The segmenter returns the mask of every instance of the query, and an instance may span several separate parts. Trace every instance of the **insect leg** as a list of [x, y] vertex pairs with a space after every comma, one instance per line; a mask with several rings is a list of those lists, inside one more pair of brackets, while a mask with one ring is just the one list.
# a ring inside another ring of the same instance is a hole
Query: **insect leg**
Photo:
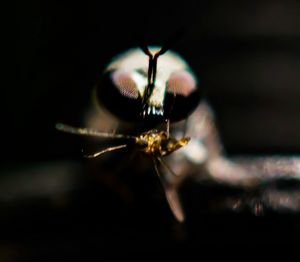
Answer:
[[168, 183], [161, 174], [158, 167], [158, 160], [159, 162], [161, 161], [157, 159], [159, 158], [153, 158], [154, 167], [157, 174], [163, 186], [165, 192], [166, 198], [171, 209], [174, 215], [179, 222], [183, 222], [185, 218], [184, 214], [179, 198], [176, 188], [173, 184], [173, 186]]
[[64, 132], [78, 135], [91, 136], [99, 137], [104, 138], [111, 138], [130, 139], [134, 139], [135, 141], [136, 137], [134, 136], [133, 136], [121, 134], [110, 133], [102, 132], [96, 130], [85, 128], [74, 127], [60, 123], [57, 123], [56, 125], [56, 129]]
[[84, 155], [84, 157], [89, 158], [94, 158], [99, 156], [107, 152], [115, 151], [126, 147], [128, 146], [127, 144], [123, 144], [123, 145], [114, 146], [106, 148], [93, 154]]
[[167, 137], [169, 140], [170, 132], [170, 121], [171, 120], [167, 119], [166, 124], [166, 129]]

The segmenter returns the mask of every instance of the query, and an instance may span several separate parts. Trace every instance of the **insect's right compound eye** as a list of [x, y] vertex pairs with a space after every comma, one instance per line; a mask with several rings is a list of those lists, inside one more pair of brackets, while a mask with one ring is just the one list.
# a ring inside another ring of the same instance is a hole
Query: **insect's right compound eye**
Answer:
[[[104, 73], [100, 82], [97, 87], [97, 95], [99, 102], [105, 106], [107, 110], [114, 114], [116, 116], [122, 119], [129, 121], [137, 121], [140, 117], [141, 99], [137, 85], [136, 79], [134, 79], [132, 72], [125, 71], [121, 70], [112, 70]], [[135, 74], [139, 74], [136, 71]]]
[[192, 73], [184, 70], [182, 71], [178, 71], [171, 74], [167, 82], [166, 96], [165, 101], [164, 107], [166, 112], [170, 112], [168, 116], [171, 121], [179, 121], [184, 119], [190, 115], [192, 111], [196, 108], [199, 103], [202, 96], [201, 90], [198, 88], [196, 79]]

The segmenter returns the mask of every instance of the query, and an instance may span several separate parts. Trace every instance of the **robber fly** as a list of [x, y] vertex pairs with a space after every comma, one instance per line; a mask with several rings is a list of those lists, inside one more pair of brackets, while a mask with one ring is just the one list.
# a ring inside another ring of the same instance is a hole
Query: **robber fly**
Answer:
[[[105, 148], [86, 157], [93, 158], [109, 152], [132, 146], [152, 160], [155, 171], [163, 186], [166, 198], [171, 210], [178, 221], [183, 222], [185, 217], [178, 193], [179, 187], [187, 177], [194, 177], [195, 181], [201, 182], [207, 180], [222, 184], [250, 189], [269, 181], [280, 178], [300, 179], [300, 160], [296, 158], [281, 158], [277, 157], [229, 160], [225, 157], [215, 124], [213, 113], [208, 105], [202, 98], [201, 88], [195, 75], [187, 63], [177, 54], [171, 51], [166, 47], [144, 47], [132, 49], [113, 59], [104, 71], [96, 91], [98, 101], [106, 111], [120, 119], [139, 124], [144, 130], [136, 135], [110, 132], [88, 128], [79, 128], [59, 123], [55, 127], [61, 131], [78, 135], [98, 137], [126, 141], [118, 145]], [[278, 208], [287, 208], [293, 210], [300, 210], [300, 193], [293, 199], [290, 195], [285, 197], [279, 193], [268, 198], [265, 194], [265, 204]], [[231, 205], [236, 207], [236, 202]], [[253, 207], [257, 209], [257, 204]]]

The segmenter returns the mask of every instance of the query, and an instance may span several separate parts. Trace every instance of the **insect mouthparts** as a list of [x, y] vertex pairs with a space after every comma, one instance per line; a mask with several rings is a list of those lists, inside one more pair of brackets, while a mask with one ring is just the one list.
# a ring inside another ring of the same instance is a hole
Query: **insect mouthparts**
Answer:
[[154, 106], [148, 106], [143, 109], [142, 114], [143, 118], [145, 118], [147, 116], [162, 116], [164, 115], [164, 111], [163, 108]]

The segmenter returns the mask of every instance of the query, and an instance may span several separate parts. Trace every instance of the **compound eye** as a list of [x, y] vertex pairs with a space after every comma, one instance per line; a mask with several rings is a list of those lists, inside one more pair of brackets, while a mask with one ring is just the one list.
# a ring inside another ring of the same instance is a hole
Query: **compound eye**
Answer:
[[138, 82], [134, 79], [134, 75], [138, 73], [134, 72], [130, 72], [122, 70], [113, 70], [111, 71], [106, 71], [101, 77], [97, 87], [97, 97], [99, 102], [109, 111], [117, 117], [124, 120], [131, 121], [137, 121], [140, 117], [139, 113], [141, 109], [141, 98], [138, 87]]
[[112, 73], [112, 80], [114, 83], [116, 87], [121, 94], [122, 95], [128, 98], [135, 99], [137, 99], [139, 95], [138, 90], [136, 84], [132, 78], [129, 72], [118, 70]]
[[171, 74], [171, 75], [167, 83], [167, 92], [176, 96], [176, 95], [180, 95], [184, 97], [188, 96], [196, 90], [196, 82], [194, 78], [191, 74], [186, 71], [181, 71]]
[[195, 78], [191, 72], [185, 71], [180, 71], [172, 73], [167, 82], [166, 93], [164, 108], [165, 113], [168, 118], [172, 121], [179, 121], [184, 119], [194, 110], [195, 110], [200, 101], [201, 97], [201, 93], [198, 87], [197, 88], [197, 83]]

